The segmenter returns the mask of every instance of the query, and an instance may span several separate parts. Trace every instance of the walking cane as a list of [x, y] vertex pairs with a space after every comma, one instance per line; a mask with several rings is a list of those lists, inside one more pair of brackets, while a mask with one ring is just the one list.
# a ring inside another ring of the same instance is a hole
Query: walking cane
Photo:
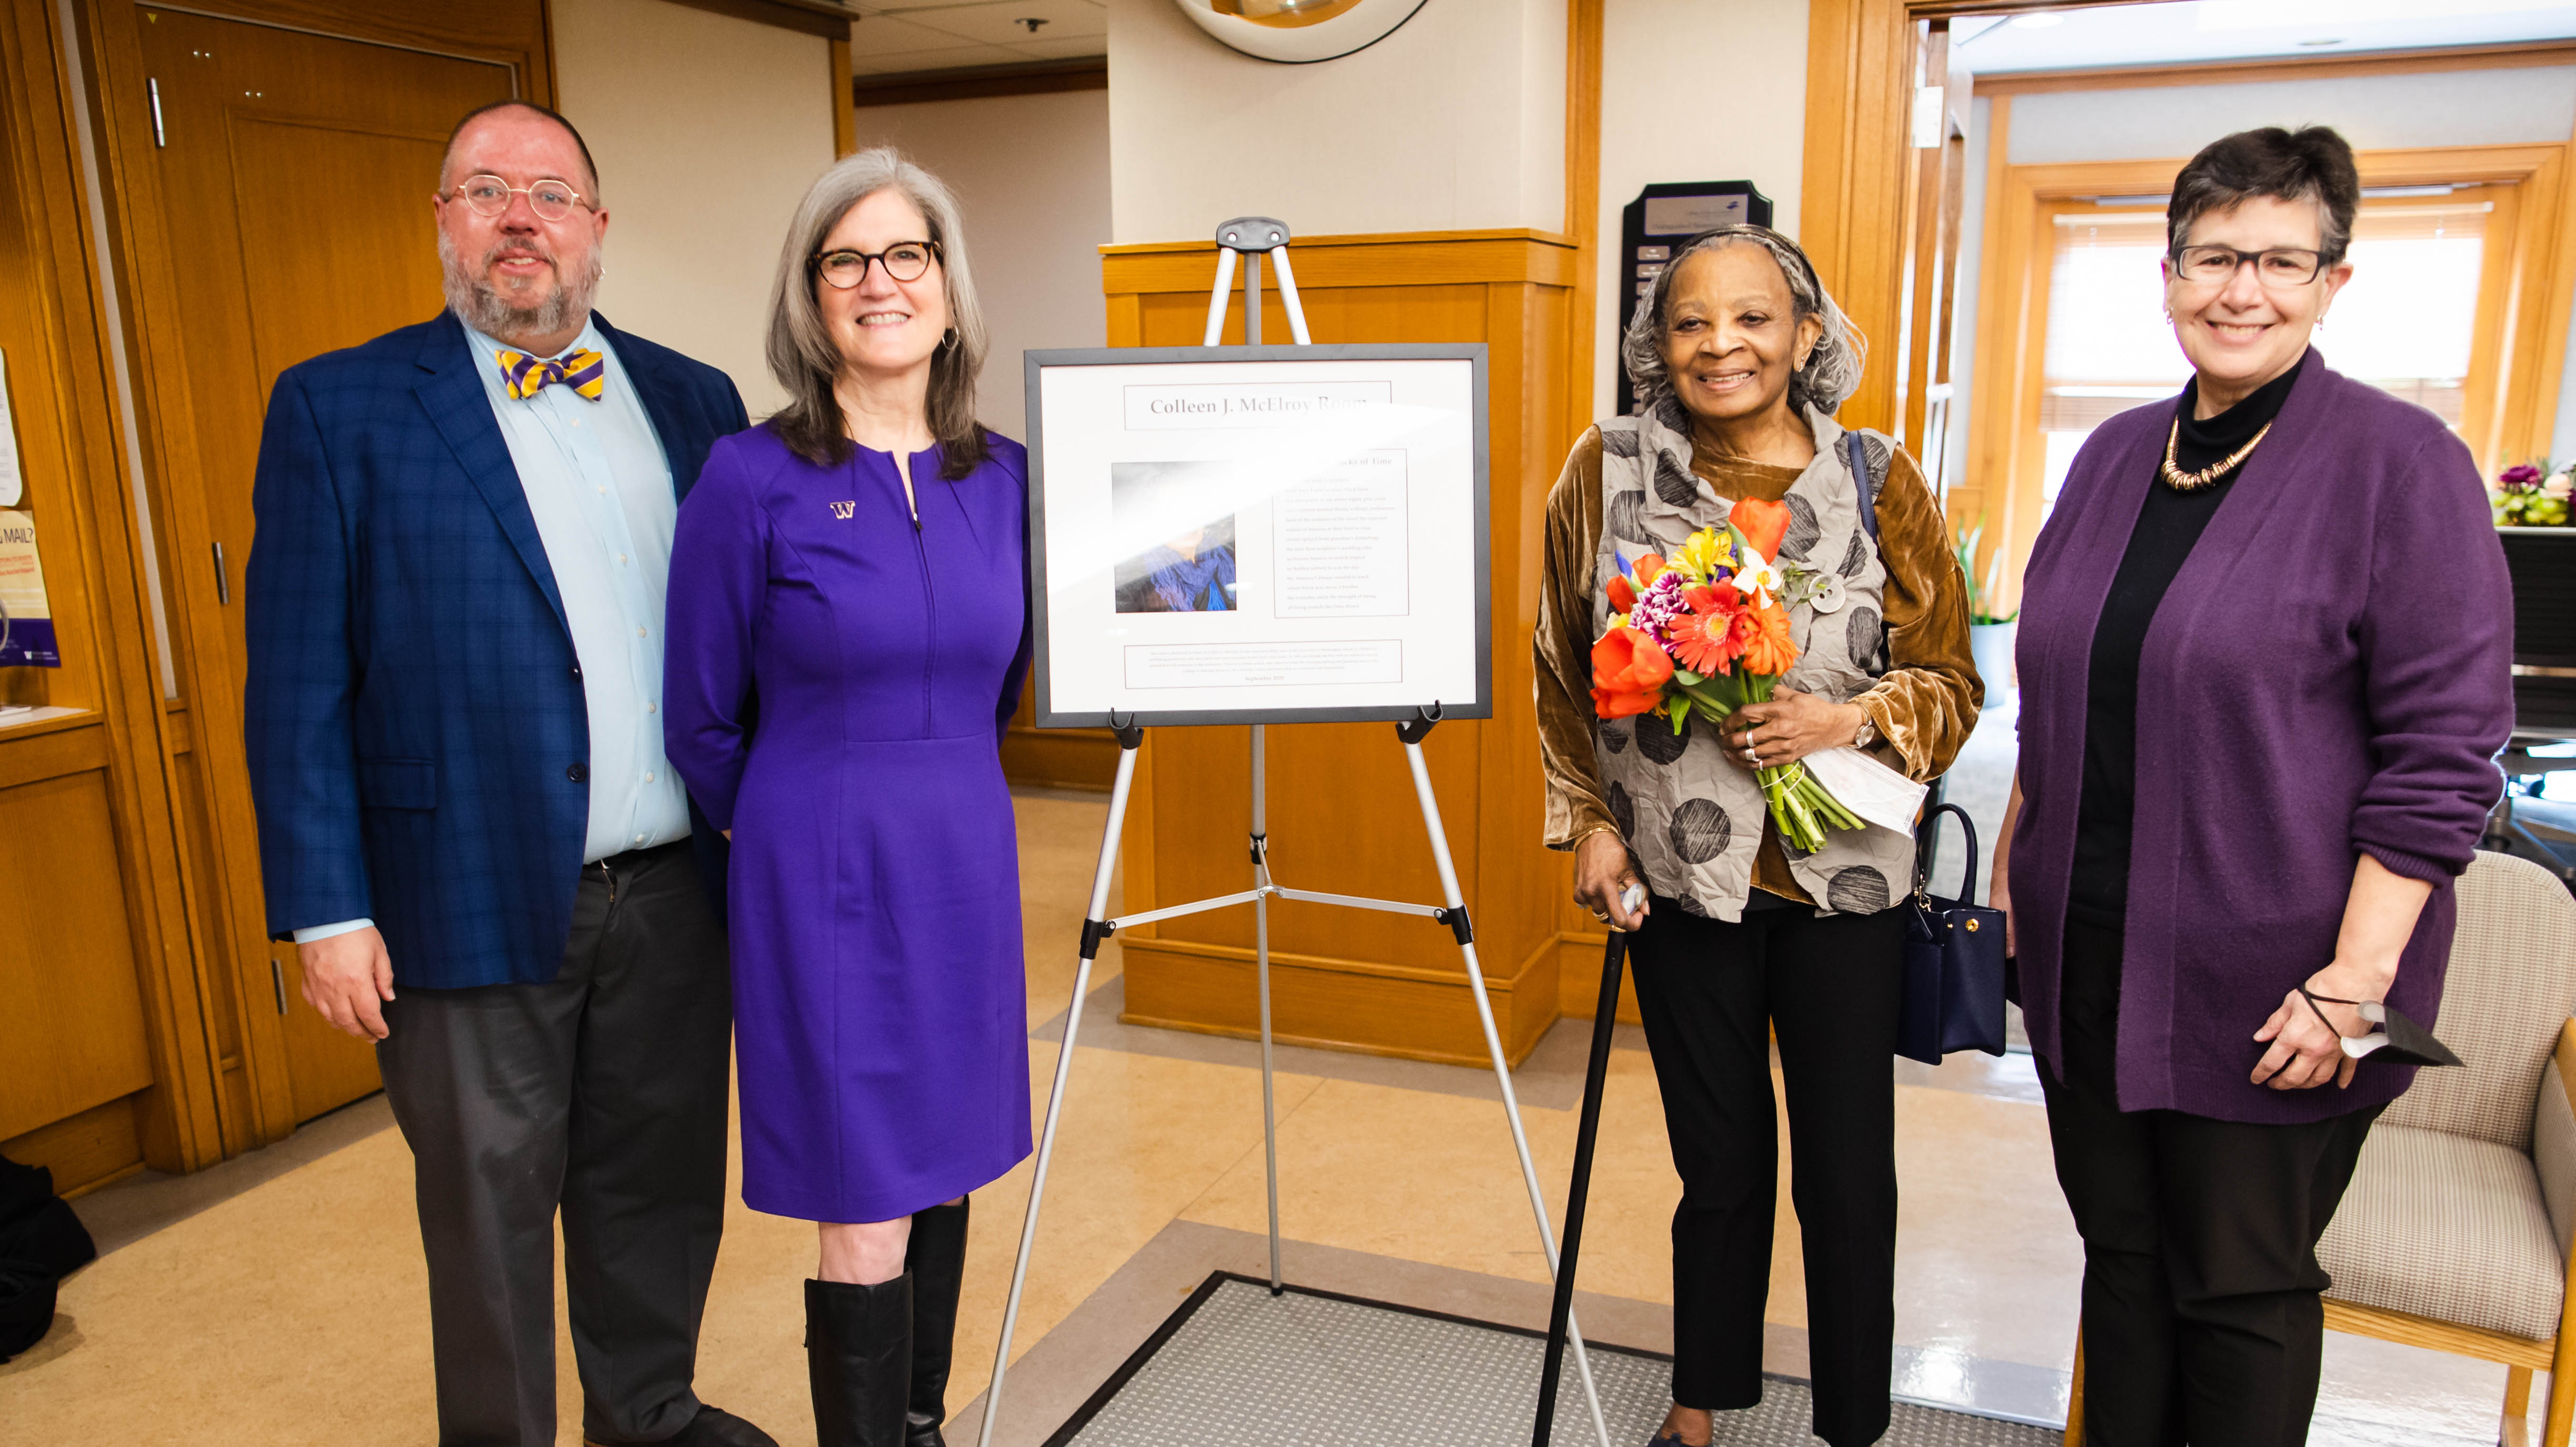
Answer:
[[1570, 1316], [1596, 1138], [1618, 1003], [1627, 935], [1614, 927], [1608, 936], [1586, 1075], [1576, 1144], [1532, 1438], [1532, 1447], [1549, 1447]]

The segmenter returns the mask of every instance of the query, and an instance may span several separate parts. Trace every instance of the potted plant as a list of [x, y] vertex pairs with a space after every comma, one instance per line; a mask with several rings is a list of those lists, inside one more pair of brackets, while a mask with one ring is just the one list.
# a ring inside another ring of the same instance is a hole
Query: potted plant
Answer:
[[2494, 516], [2498, 527], [2565, 527], [2570, 525], [2571, 492], [2576, 492], [2576, 479], [2571, 479], [2571, 468], [2552, 475], [2547, 464], [2521, 464], [2505, 469], [2492, 486]]
[[1995, 611], [1995, 600], [2001, 589], [2006, 550], [1997, 547], [1981, 579], [1975, 562], [1986, 522], [1981, 515], [1975, 525], [1954, 535], [1954, 552], [1966, 583], [1972, 656], [1990, 705], [2014, 688], [2014, 650], [2019, 608], [2007, 613]]

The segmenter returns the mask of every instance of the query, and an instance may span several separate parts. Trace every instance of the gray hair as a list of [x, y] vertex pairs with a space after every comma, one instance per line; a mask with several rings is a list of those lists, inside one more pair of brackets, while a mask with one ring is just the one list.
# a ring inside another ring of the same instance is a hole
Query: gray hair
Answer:
[[857, 152], [831, 166], [813, 183], [790, 224], [774, 282], [765, 350], [769, 370], [792, 400], [769, 424], [788, 447], [817, 465], [835, 465], [849, 458], [852, 446], [833, 386], [843, 362], [817, 301], [814, 257], [840, 219], [868, 196], [892, 188], [922, 212], [937, 253], [951, 329], [932, 358], [927, 401], [927, 425], [943, 451], [942, 478], [953, 481], [969, 473], [989, 453], [984, 433], [974, 416], [977, 382], [990, 342], [974, 287], [958, 203], [945, 184], [888, 146]]
[[1830, 415], [1857, 389], [1863, 373], [1867, 341], [1822, 286], [1811, 263], [1797, 244], [1769, 227], [1737, 224], [1704, 233], [1680, 247], [1639, 300], [1621, 341], [1621, 353], [1644, 409], [1655, 409], [1675, 395], [1662, 350], [1671, 285], [1685, 258], [1730, 245], [1757, 245], [1768, 251], [1781, 270], [1793, 302], [1793, 322], [1819, 317], [1823, 330], [1805, 365], [1793, 373], [1788, 388], [1788, 404], [1795, 410], [1811, 405]]

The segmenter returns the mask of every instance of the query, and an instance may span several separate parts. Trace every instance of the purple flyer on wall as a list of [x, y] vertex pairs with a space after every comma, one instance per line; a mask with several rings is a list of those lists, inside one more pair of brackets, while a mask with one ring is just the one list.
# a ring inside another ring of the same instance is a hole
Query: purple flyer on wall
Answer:
[[0, 667], [25, 666], [59, 667], [61, 662], [46, 596], [31, 513], [0, 510]]

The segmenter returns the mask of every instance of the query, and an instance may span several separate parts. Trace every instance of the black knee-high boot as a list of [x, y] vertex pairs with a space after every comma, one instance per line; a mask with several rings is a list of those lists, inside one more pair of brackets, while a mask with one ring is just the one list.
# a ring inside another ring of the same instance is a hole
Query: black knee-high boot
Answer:
[[911, 1371], [913, 1281], [909, 1274], [875, 1285], [806, 1281], [807, 1347], [818, 1447], [902, 1447]]
[[970, 1203], [964, 1199], [915, 1213], [912, 1219], [905, 1267], [913, 1280], [912, 1315], [912, 1358], [904, 1447], [945, 1447], [942, 1429], [946, 1416], [944, 1394], [950, 1372], [968, 1230]]

